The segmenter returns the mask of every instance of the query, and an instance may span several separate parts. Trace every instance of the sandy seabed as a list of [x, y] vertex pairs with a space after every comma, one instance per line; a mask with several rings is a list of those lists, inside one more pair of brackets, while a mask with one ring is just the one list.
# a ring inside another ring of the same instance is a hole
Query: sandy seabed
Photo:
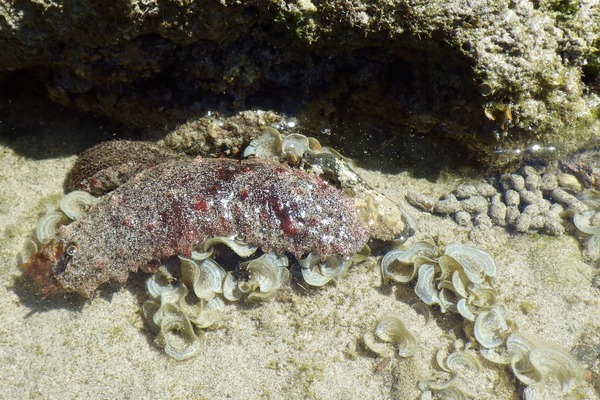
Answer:
[[[220, 322], [204, 332], [202, 349], [198, 357], [178, 363], [153, 345], [153, 333], [149, 332], [141, 314], [141, 304], [145, 299], [144, 276], [134, 277], [126, 288], [111, 287], [87, 303], [70, 297], [41, 301], [30, 282], [21, 278], [19, 254], [35, 228], [38, 218], [62, 196], [62, 181], [84, 143], [86, 127], [65, 117], [56, 122], [37, 115], [14, 131], [11, 118], [2, 120], [0, 142], [0, 387], [1, 399], [259, 399], [418, 399], [418, 382], [436, 375], [435, 353], [453, 348], [452, 330], [463, 325], [460, 317], [435, 310], [428, 322], [411, 307], [418, 299], [410, 285], [383, 286], [376, 258], [354, 267], [337, 284], [311, 290], [296, 284], [272, 301], [258, 305], [228, 304]], [[494, 280], [505, 317], [513, 329], [528, 336], [574, 350], [591, 369], [572, 393], [584, 399], [600, 399], [598, 376], [600, 349], [600, 289], [592, 283], [599, 270], [582, 259], [580, 245], [573, 237], [511, 234], [496, 226], [470, 236], [468, 229], [459, 227], [450, 219], [410, 210], [418, 225], [416, 239], [435, 239], [440, 243], [460, 242], [488, 251], [495, 259], [499, 270]], [[398, 315], [418, 339], [418, 351], [412, 358], [394, 358], [388, 366], [380, 370], [382, 359], [364, 348], [361, 337], [373, 327], [378, 317], [388, 314]], [[435, 196], [451, 190], [462, 178], [450, 172], [436, 182], [415, 178], [408, 172], [392, 174], [361, 170], [366, 180], [393, 200], [400, 200], [407, 189]], [[519, 399], [523, 388], [506, 368], [479, 359], [482, 368], [467, 387], [481, 399]], [[566, 398], [558, 384], [551, 384], [541, 391], [549, 399]]]

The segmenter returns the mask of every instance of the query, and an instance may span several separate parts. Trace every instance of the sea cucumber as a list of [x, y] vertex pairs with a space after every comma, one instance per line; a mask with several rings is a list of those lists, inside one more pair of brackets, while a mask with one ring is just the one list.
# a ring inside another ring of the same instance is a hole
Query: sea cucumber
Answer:
[[125, 282], [130, 273], [174, 255], [190, 255], [192, 251], [210, 237], [239, 235], [246, 242], [260, 247], [263, 252], [289, 253], [298, 259], [311, 250], [323, 258], [329, 255], [350, 256], [359, 251], [369, 239], [370, 229], [359, 217], [352, 199], [339, 189], [304, 171], [258, 159], [243, 160], [198, 158], [191, 160], [178, 160], [166, 162], [140, 173], [91, 206], [83, 216], [68, 225], [60, 227], [56, 238], [50, 241], [22, 267], [40, 286], [44, 295], [60, 292], [74, 292], [90, 298], [99, 286], [108, 281]]
[[65, 180], [64, 185], [66, 191], [83, 190], [95, 195], [102, 195], [111, 191], [120, 186], [139, 173], [156, 165], [172, 160], [187, 158], [185, 154], [178, 153], [165, 146], [149, 142], [121, 140], [116, 140], [101, 143], [87, 150], [80, 154]]

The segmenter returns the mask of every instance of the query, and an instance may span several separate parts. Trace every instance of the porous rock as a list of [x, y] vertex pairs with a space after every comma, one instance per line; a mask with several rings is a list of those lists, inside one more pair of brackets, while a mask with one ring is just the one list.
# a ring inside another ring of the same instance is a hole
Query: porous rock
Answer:
[[[138, 130], [170, 130], [213, 109], [228, 113], [245, 109], [288, 110], [311, 117], [309, 129], [319, 128], [344, 115], [357, 115], [365, 121], [377, 120], [382, 126], [369, 134], [388, 132], [423, 132], [431, 138], [442, 137], [466, 142], [477, 157], [494, 159], [496, 163], [508, 162], [521, 153], [502, 149], [528, 148], [533, 137], [541, 148], [560, 142], [564, 151], [598, 140], [600, 133], [594, 111], [598, 96], [598, 29], [593, 17], [598, 13], [598, 2], [499, 2], [490, 0], [413, 2], [409, 1], [268, 1], [254, 0], [242, 2], [225, 0], [169, 2], [139, 0], [106, 3], [102, 1], [16, 2], [1, 0], [0, 11], [0, 73], [12, 75], [1, 79], [0, 85], [13, 81], [15, 74], [25, 76], [24, 81], [37, 83], [50, 99], [62, 105], [104, 116]], [[363, 135], [363, 127], [343, 134]]]

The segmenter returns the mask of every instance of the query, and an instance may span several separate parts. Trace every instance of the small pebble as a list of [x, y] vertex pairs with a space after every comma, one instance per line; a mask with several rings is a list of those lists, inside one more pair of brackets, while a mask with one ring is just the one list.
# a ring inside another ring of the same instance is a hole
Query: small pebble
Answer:
[[560, 218], [546, 218], [545, 222], [544, 229], [548, 234], [558, 236], [564, 233], [565, 229]]
[[570, 193], [560, 187], [553, 190], [551, 194], [552, 198], [562, 204], [565, 208], [569, 208], [581, 214], [582, 214], [588, 210], [588, 208], [585, 204]]
[[488, 215], [484, 213], [477, 213], [473, 218], [474, 227], [475, 226], [488, 227], [492, 227], [492, 221]]
[[540, 189], [541, 181], [540, 177], [536, 173], [535, 175], [531, 174], [533, 175], [527, 175], [525, 179], [525, 185], [527, 190], [535, 190]]
[[556, 177], [559, 186], [563, 188], [574, 192], [578, 192], [582, 190], [582, 186], [578, 179], [573, 175], [565, 173], [559, 173]]
[[517, 206], [507, 206], [506, 211], [506, 223], [509, 225], [514, 225], [515, 222], [520, 215], [520, 214], [519, 210]]
[[524, 208], [523, 213], [529, 214], [532, 217], [536, 215], [540, 214], [540, 210], [538, 206], [534, 204], [530, 204]]
[[413, 192], [409, 192], [406, 197], [408, 203], [424, 211], [428, 211], [429, 212], [433, 210], [435, 203], [434, 199], [432, 197], [425, 195], [421, 193]]
[[454, 219], [457, 224], [461, 226], [465, 226], [466, 227], [470, 225], [471, 221], [471, 215], [467, 212], [463, 210], [458, 210], [454, 215]]
[[506, 216], [507, 208], [505, 204], [501, 202], [492, 202], [489, 209], [489, 215], [493, 223], [500, 226], [506, 226]]
[[578, 213], [582, 214], [589, 209], [588, 208], [587, 205], [579, 200], [574, 196], [563, 189], [559, 187], [555, 189], [551, 192], [551, 196], [558, 202], [562, 204], [566, 208], [571, 209]]
[[564, 208], [561, 204], [557, 203], [552, 203], [548, 210], [549, 213], [559, 215], [563, 213], [564, 212]]
[[474, 185], [466, 184], [459, 184], [454, 191], [456, 198], [460, 199], [464, 199], [477, 195], [477, 190]]
[[498, 192], [494, 186], [486, 182], [483, 182], [476, 185], [476, 189], [478, 194], [485, 197], [491, 197], [498, 193]]
[[531, 217], [529, 214], [523, 213], [516, 219], [514, 226], [515, 230], [518, 232], [524, 233], [528, 231], [530, 227], [531, 223]]
[[539, 176], [537, 171], [534, 167], [530, 166], [523, 166], [523, 167], [521, 170], [521, 174], [525, 176], [526, 181], [527, 179], [527, 177], [535, 175], [535, 176]]
[[552, 203], [548, 200], [543, 198], [543, 197], [541, 198], [540, 198], [536, 204], [542, 212], [548, 211], [552, 205]]
[[434, 212], [441, 214], [451, 214], [458, 211], [462, 205], [460, 203], [453, 194], [448, 194], [446, 197], [440, 200], [435, 204], [434, 208]]
[[518, 191], [525, 189], [525, 183], [524, 179], [521, 175], [515, 174], [503, 174], [500, 178], [500, 184], [504, 190], [510, 190], [510, 189]]
[[575, 201], [570, 204], [569, 203], [569, 208], [574, 210], [576, 212], [582, 214], [588, 211], [588, 206], [584, 203], [581, 201], [577, 199], [575, 199]]
[[461, 201], [461, 206], [463, 210], [471, 214], [480, 213], [486, 213], [489, 205], [487, 200], [482, 196], [477, 195], [472, 197], [471, 197]]
[[544, 173], [541, 178], [540, 185], [540, 189], [543, 191], [551, 191], [557, 188], [558, 187], [558, 183], [556, 179], [555, 175], [548, 173]]
[[532, 191], [526, 190], [524, 190], [519, 193], [521, 203], [528, 204], [537, 204], [542, 198], [541, 193], [537, 193]]
[[508, 207], [512, 207], [517, 206], [520, 204], [520, 197], [518, 192], [510, 189], [505, 192], [505, 203]]
[[567, 206], [577, 200], [574, 196], [569, 193], [562, 188], [555, 188], [551, 193], [551, 197], [556, 201], [564, 205], [565, 206]]
[[520, 175], [516, 174], [510, 174], [509, 177], [509, 181], [511, 182], [512, 186], [513, 189], [520, 192], [521, 191], [525, 189], [525, 182], [524, 178]]
[[530, 229], [538, 230], [542, 230], [543, 229], [545, 225], [546, 219], [543, 215], [539, 214], [537, 215], [533, 215], [531, 219]]

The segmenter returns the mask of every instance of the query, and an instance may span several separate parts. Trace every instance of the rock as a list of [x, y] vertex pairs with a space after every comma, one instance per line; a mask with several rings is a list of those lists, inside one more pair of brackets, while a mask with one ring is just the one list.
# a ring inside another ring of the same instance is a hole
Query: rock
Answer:
[[461, 204], [456, 198], [453, 194], [448, 194], [446, 197], [440, 200], [436, 203], [434, 208], [434, 212], [441, 214], [451, 214], [459, 210], [461, 206]]
[[471, 215], [467, 212], [462, 210], [458, 210], [454, 215], [454, 218], [456, 223], [461, 226], [467, 227], [471, 225]]
[[[392, 2], [351, 1], [210, 1], [162, 2], [137, 0], [107, 3], [102, 1], [14, 2], [3, 0], [0, 9], [0, 85], [7, 86], [19, 76], [55, 102], [74, 109], [107, 117], [131, 130], [160, 134], [216, 111], [224, 115], [250, 109], [287, 110], [295, 116], [305, 116], [307, 130], [315, 132], [337, 120], [347, 123], [331, 131], [349, 138], [393, 132], [425, 132], [429, 151], [437, 139], [444, 145], [450, 139], [459, 144], [447, 152], [470, 152], [480, 160], [499, 166], [526, 152], [534, 138], [540, 150], [559, 142], [565, 152], [600, 139], [594, 108], [598, 97], [598, 58], [596, 49], [600, 33], [594, 20], [599, 8], [597, 2], [545, 3], [535, 7], [529, 2], [510, 3], [478, 0], [465, 7], [464, 2], [435, 0], [416, 4], [406, 0]], [[364, 125], [347, 122], [349, 115], [363, 122], [378, 121], [379, 126], [365, 133]], [[350, 150], [359, 142], [347, 139]]]
[[492, 198], [492, 201], [490, 205], [489, 211], [489, 215], [493, 223], [500, 226], [506, 226], [506, 218], [507, 208], [505, 204], [501, 200], [501, 195], [499, 194]]
[[474, 196], [478, 194], [477, 189], [475, 186], [468, 184], [459, 184], [454, 191], [454, 193], [457, 199], [465, 199]]
[[510, 189], [505, 192], [505, 202], [508, 207], [512, 207], [517, 206], [520, 204], [520, 198], [519, 193], [514, 190]]
[[554, 190], [558, 187], [558, 183], [555, 175], [554, 175], [550, 173], [544, 173], [541, 178], [540, 185], [540, 189], [545, 192]]
[[583, 188], [581, 184], [577, 178], [573, 175], [565, 173], [559, 173], [556, 177], [559, 186], [567, 190], [574, 192], [580, 192]]
[[515, 221], [514, 227], [517, 232], [524, 233], [528, 231], [530, 227], [532, 219], [530, 215], [526, 213], [522, 213]]
[[482, 196], [477, 195], [461, 201], [461, 208], [471, 214], [482, 213], [487, 213], [488, 205], [488, 201]]

